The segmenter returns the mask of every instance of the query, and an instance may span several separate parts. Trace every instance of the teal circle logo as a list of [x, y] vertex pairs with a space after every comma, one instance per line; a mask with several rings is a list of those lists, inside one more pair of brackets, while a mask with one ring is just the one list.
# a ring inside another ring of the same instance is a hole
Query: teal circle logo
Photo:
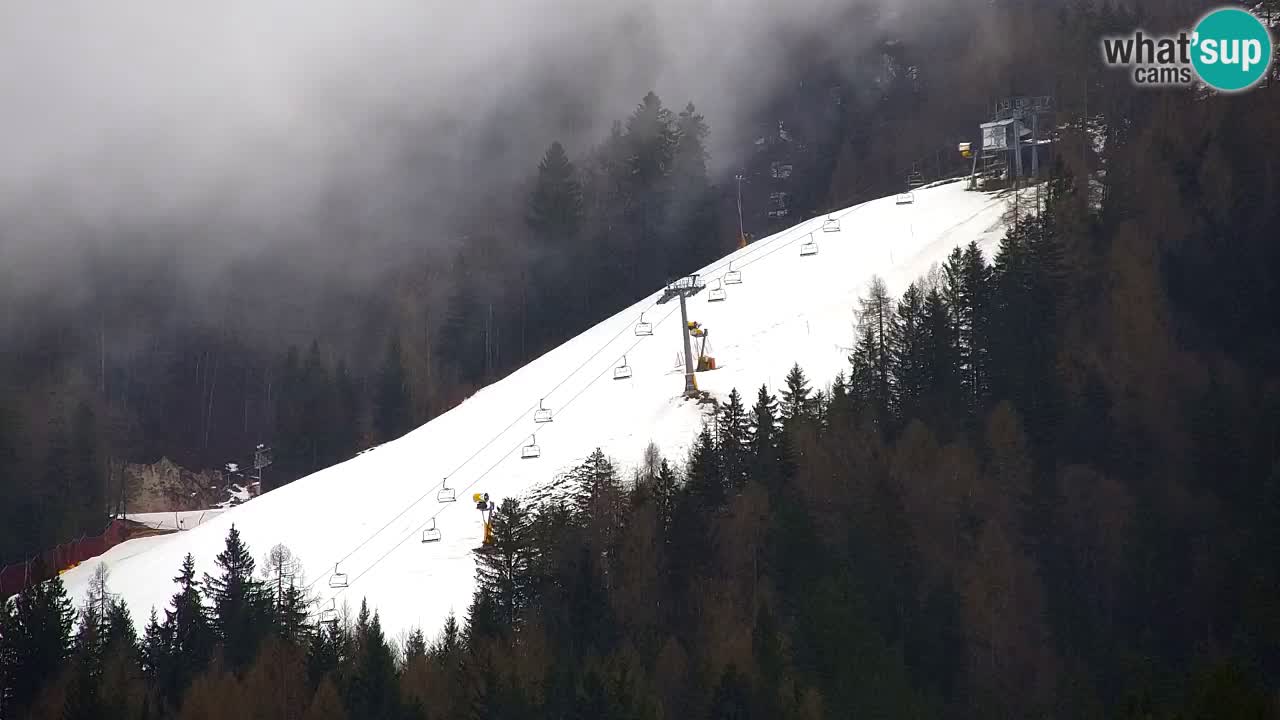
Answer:
[[1273, 53], [1272, 39], [1267, 27], [1253, 14], [1237, 8], [1223, 8], [1207, 14], [1195, 28], [1193, 39], [1192, 62], [1201, 79], [1215, 89], [1226, 92], [1235, 92], [1251, 88], [1265, 75], [1270, 66]]

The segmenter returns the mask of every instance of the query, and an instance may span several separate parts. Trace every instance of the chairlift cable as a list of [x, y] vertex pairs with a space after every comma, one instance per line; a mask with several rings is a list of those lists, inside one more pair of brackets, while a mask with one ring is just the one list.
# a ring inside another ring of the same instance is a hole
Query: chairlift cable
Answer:
[[[347, 560], [442, 486], [444, 482], [464, 468], [533, 411], [540, 407], [541, 401], [518, 414], [512, 422], [459, 464], [438, 483], [433, 484], [425, 493], [405, 507], [340, 559], [337, 564]], [[741, 264], [742, 259], [773, 244], [817, 219], [825, 220], [831, 217], [839, 219], [863, 207], [859, 204], [837, 215], [829, 213], [819, 218], [813, 218], [761, 243], [753, 243], [749, 251], [735, 257], [731, 256], [709, 267], [705, 274], [710, 274], [722, 267], [738, 262], [740, 270], [812, 233], [799, 234], [761, 256]], [[553, 394], [631, 328], [631, 324], [624, 324], [621, 329], [601, 345], [599, 349], [567, 374], [545, 394], [543, 399]], [[510, 455], [523, 446], [523, 437], [521, 443], [504, 455], [492, 466], [463, 488], [464, 493]], [[567, 407], [606, 373], [611, 369], [607, 368], [586, 384], [567, 401], [560, 406], [561, 411]], [[307, 591], [332, 573], [326, 572], [315, 579], [306, 587]], [[356, 580], [388, 555], [389, 551], [356, 576]], [[654, 300], [642, 311], [641, 316], [658, 305]], [[675, 312], [673, 308], [655, 324], [664, 322]], [[636, 348], [643, 340], [636, 340], [629, 349], [628, 353]], [[401, 540], [392, 550], [403, 544], [406, 540]], [[413, 533], [419, 532], [423, 526], [419, 526]], [[447, 507], [436, 512], [444, 512]]]
[[[361, 572], [349, 580], [348, 587], [353, 585], [411, 538], [419, 535], [427, 524], [438, 520], [439, 515], [449, 510], [451, 505], [438, 510], [425, 521], [416, 527], [393, 546], [376, 559]], [[460, 488], [464, 493], [480, 482], [508, 458], [525, 446], [523, 437], [520, 442], [513, 447], [488, 468], [477, 476], [468, 484]], [[587, 390], [611, 371], [612, 366], [606, 368], [593, 378], [568, 400], [560, 406], [561, 411], [567, 408]], [[637, 340], [628, 348], [627, 353], [633, 351], [644, 340]], [[669, 318], [675, 311], [674, 306], [662, 318], [659, 323]], [[343, 588], [332, 597], [342, 594], [348, 588]]]

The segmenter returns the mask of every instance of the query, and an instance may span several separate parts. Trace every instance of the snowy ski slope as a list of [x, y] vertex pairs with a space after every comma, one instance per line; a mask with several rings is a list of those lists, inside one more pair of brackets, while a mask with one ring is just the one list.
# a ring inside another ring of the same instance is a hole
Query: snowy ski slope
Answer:
[[[233, 522], [259, 559], [276, 543], [286, 544], [303, 562], [319, 607], [357, 605], [366, 596], [391, 635], [418, 625], [433, 634], [451, 610], [462, 617], [472, 594], [474, 567], [471, 550], [480, 544], [481, 524], [470, 495], [488, 491], [496, 502], [544, 483], [600, 446], [626, 470], [636, 465], [650, 440], [670, 459], [682, 461], [703, 420], [704, 407], [683, 399], [679, 302], [656, 306], [656, 293], [571, 340], [404, 437], [226, 511], [185, 532], [129, 541], [63, 575], [78, 603], [99, 560], [109, 565], [112, 589], [126, 598], [140, 628], [152, 607], [163, 610], [175, 588], [172, 581], [186, 552], [195, 554], [198, 572], [209, 572]], [[854, 310], [872, 275], [882, 276], [894, 297], [957, 246], [976, 241], [990, 257], [1001, 236], [1007, 203], [1002, 196], [965, 191], [963, 182], [915, 191], [916, 204], [898, 206], [892, 196], [836, 212], [840, 232], [822, 232], [824, 218], [815, 218], [744, 248], [701, 270], [711, 288], [731, 266], [742, 273], [741, 285], [726, 285], [727, 301], [709, 304], [706, 290], [689, 301], [689, 316], [710, 329], [710, 353], [721, 368], [698, 376], [699, 388], [722, 398], [735, 386], [749, 401], [762, 383], [776, 392], [792, 363], [799, 361], [817, 387], [826, 384], [844, 367], [853, 339]], [[535, 431], [541, 458], [521, 459], [521, 448]], [[422, 530], [433, 520], [443, 536], [440, 542], [422, 544]], [[541, 398], [553, 413], [553, 422], [536, 425], [533, 418]], [[458, 495], [455, 503], [436, 502], [442, 477]], [[633, 331], [642, 314], [655, 328], [651, 337], [637, 337]], [[329, 587], [335, 566], [350, 579], [346, 590]], [[624, 355], [634, 374], [629, 380], [612, 379]], [[800, 247], [811, 239], [819, 245], [819, 254], [801, 258]]]

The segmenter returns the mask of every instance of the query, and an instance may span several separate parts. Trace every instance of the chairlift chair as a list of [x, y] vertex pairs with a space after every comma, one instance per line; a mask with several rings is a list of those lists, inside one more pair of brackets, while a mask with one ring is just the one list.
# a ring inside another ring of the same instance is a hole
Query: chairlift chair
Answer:
[[723, 284], [727, 285], [742, 284], [742, 275], [741, 271], [735, 270], [732, 269], [732, 262], [730, 268], [726, 273], [723, 280]]
[[553, 418], [551, 409], [544, 408], [542, 399], [539, 402], [539, 408], [535, 411], [534, 418], [535, 423], [547, 423], [552, 422]]
[[818, 254], [818, 246], [811, 234], [809, 238], [809, 242], [802, 244], [800, 248], [800, 255], [803, 257], [810, 256]]
[[621, 365], [613, 369], [613, 380], [620, 380], [627, 379], [632, 377], [632, 368], [627, 363], [625, 354]]
[[335, 568], [329, 580], [329, 587], [335, 589], [348, 587], [349, 583], [347, 574], [340, 572], [337, 564], [335, 564]]
[[531, 436], [530, 443], [521, 448], [521, 459], [534, 459], [540, 457], [541, 452], [539, 447], [536, 443], [536, 435]]
[[828, 233], [840, 232], [841, 228], [839, 219], [834, 217], [829, 214], [822, 226], [822, 231]]
[[726, 300], [726, 292], [723, 288], [721, 281], [718, 280], [716, 287], [710, 290], [708, 296], [708, 302], [722, 302]]
[[336, 624], [338, 618], [336, 608], [336, 600], [331, 600], [331, 607], [323, 609], [319, 612], [319, 622], [323, 624]]
[[642, 312], [640, 321], [635, 328], [635, 336], [649, 336], [653, 335], [653, 328], [652, 324], [644, 321], [644, 315]]
[[451, 503], [456, 501], [456, 493], [454, 489], [447, 487], [447, 478], [443, 478], [441, 485], [441, 488], [437, 495], [437, 501], [441, 503]]
[[422, 543], [428, 543], [439, 542], [441, 539], [441, 532], [437, 529], [435, 517], [429, 520], [429, 526], [423, 530], [422, 539]]

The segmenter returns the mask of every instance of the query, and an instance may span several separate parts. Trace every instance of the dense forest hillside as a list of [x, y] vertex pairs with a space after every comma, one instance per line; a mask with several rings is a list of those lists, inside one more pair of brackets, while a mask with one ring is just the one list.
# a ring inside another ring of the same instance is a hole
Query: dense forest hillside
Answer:
[[[936, 276], [893, 298], [875, 284], [858, 307], [858, 332], [844, 375], [807, 378], [799, 361], [784, 394], [751, 387], [724, 401], [687, 458], [658, 458], [632, 478], [599, 453], [568, 475], [572, 504], [506, 502], [494, 513], [495, 544], [478, 551], [475, 603], [439, 637], [386, 638], [374, 607], [316, 616], [283, 578], [296, 571], [287, 548], [249, 548], [233, 533], [214, 577], [175, 567], [175, 597], [145, 628], [134, 628], [103, 577], [90, 598], [67, 598], [58, 580], [31, 588], [0, 608], [0, 717], [557, 717], [632, 718], [1007, 717], [1262, 718], [1280, 714], [1280, 287], [1279, 104], [1275, 73], [1249, 93], [1134, 88], [1124, 73], [1102, 67], [1097, 39], [1109, 34], [1187, 25], [1205, 8], [1195, 2], [1119, 5], [998, 1], [949, 5], [919, 34], [850, 41], [786, 35], [785, 80], [733, 124], [650, 92], [593, 144], [573, 148], [547, 137], [542, 159], [513, 183], [486, 182], [473, 191], [482, 200], [430, 232], [451, 238], [392, 259], [360, 293], [318, 277], [300, 293], [285, 258], [247, 257], [218, 285], [186, 287], [178, 251], [135, 258], [86, 251], [82, 285], [65, 292], [0, 281], [0, 560], [12, 560], [102, 526], [125, 494], [112, 468], [166, 456], [195, 469], [245, 461], [258, 442], [276, 448], [267, 484], [278, 486], [405, 432], [667, 280], [723, 254], [739, 241], [736, 174], [742, 174], [744, 232], [758, 237], [803, 217], [900, 190], [909, 171], [930, 179], [965, 172], [955, 145], [973, 140], [994, 99], [1023, 94], [1056, 97], [1056, 138], [1035, 212], [1021, 212], [994, 257], [960, 247]], [[877, 25], [861, 5], [847, 14], [849, 34]], [[736, 136], [712, 140], [721, 122]]]

